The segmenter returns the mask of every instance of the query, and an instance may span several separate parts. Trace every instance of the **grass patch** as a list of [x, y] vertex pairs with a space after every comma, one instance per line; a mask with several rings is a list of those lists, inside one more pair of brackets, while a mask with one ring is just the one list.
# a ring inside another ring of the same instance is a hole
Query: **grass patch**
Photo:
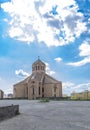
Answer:
[[41, 99], [40, 102], [49, 102], [51, 101], [47, 98], [43, 98], [45, 99]]

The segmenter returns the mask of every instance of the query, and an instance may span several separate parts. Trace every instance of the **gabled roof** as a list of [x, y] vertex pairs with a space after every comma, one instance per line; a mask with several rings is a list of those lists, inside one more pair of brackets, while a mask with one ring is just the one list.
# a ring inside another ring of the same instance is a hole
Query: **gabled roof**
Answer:
[[57, 80], [50, 76], [51, 75], [45, 74], [44, 84], [45, 83], [59, 83], [61, 82]]
[[14, 86], [20, 84], [26, 84], [31, 80], [35, 80], [40, 82], [42, 79], [43, 73], [42, 73], [36, 72], [38, 73], [33, 73], [28, 77], [20, 82], [19, 82], [15, 84], [14, 85]]
[[30, 80], [31, 75], [29, 76], [25, 79], [15, 84], [14, 85], [14, 86], [20, 84], [24, 84], [28, 83], [29, 78]]
[[20, 82], [19, 82], [13, 86], [20, 84], [26, 84], [31, 80], [38, 81], [39, 82], [43, 82], [45, 84], [51, 83], [51, 84], [55, 83], [59, 83], [62, 82], [55, 79], [47, 74], [38, 72], [34, 73], [33, 73], [28, 77], [24, 80]]

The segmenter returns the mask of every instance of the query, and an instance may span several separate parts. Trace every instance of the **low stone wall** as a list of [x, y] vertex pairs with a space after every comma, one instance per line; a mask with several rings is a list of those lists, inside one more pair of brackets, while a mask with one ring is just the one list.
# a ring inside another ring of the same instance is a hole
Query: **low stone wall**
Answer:
[[19, 114], [19, 105], [10, 105], [12, 106], [8, 106], [0, 107], [0, 121], [5, 120], [3, 119], [7, 119], [15, 116]]

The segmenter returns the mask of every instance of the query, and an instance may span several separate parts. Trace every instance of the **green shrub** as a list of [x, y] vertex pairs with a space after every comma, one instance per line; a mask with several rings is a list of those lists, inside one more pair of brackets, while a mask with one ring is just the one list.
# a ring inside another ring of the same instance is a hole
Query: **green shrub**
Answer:
[[40, 102], [47, 102], [51, 101], [47, 98], [43, 98], [45, 99], [41, 99]]

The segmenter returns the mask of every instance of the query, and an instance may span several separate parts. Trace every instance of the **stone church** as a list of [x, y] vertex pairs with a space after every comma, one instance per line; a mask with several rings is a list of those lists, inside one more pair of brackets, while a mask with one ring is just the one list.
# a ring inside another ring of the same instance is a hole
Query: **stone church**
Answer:
[[43, 62], [39, 59], [33, 63], [32, 66], [32, 74], [24, 80], [18, 83], [13, 86], [13, 92], [14, 98], [29, 99], [43, 98], [46, 97], [44, 98], [49, 97], [62, 97], [62, 82], [60, 81], [58, 81], [52, 77], [47, 74], [46, 73], [46, 66], [44, 62]]

